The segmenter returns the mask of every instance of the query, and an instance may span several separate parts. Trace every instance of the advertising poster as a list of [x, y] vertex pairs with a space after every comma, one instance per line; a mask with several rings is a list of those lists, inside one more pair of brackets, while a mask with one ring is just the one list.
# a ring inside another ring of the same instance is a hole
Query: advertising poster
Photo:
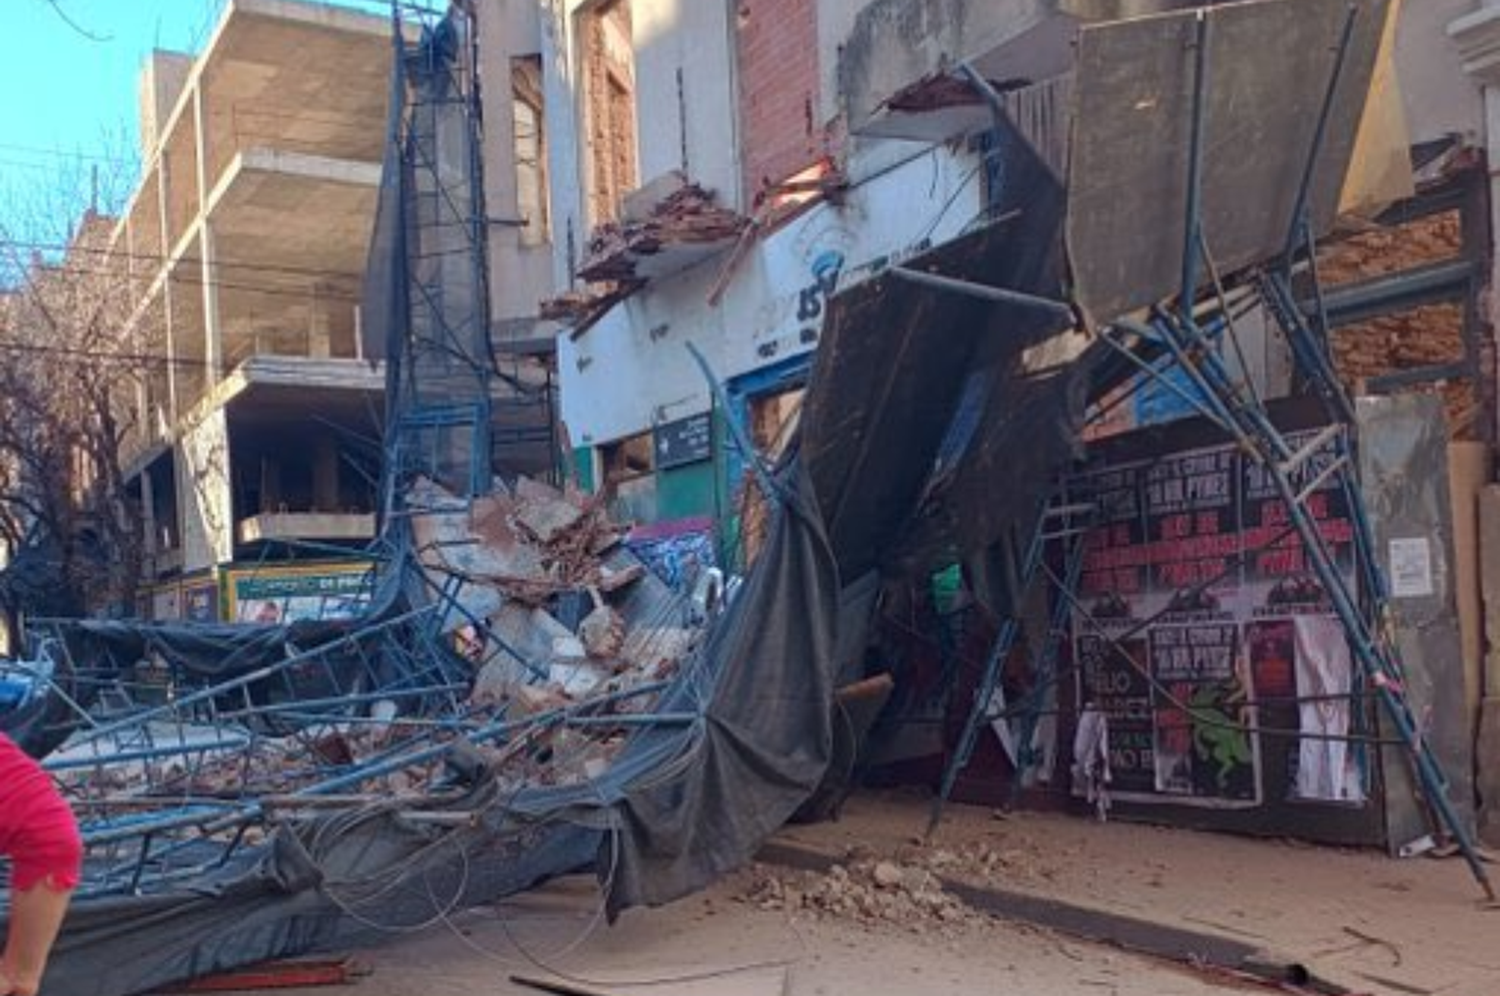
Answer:
[[268, 566], [232, 571], [228, 580], [234, 621], [269, 624], [308, 620], [356, 619], [367, 608], [373, 593], [374, 574], [371, 565]]
[[151, 588], [148, 603], [149, 618], [156, 621], [220, 622], [218, 582], [213, 573], [179, 580]]
[[219, 588], [217, 578], [211, 578], [185, 583], [183, 590], [183, 602], [184, 618], [196, 622], [220, 622], [220, 611]]
[[[1320, 739], [1300, 739], [1284, 778], [1293, 798], [1361, 802], [1359, 758], [1337, 739], [1351, 729], [1352, 666], [1343, 634], [1272, 479], [1231, 445], [1182, 450], [1154, 460], [1092, 466], [1071, 483], [1069, 500], [1088, 502], [1096, 509], [1085, 543], [1078, 605], [1073, 621], [1079, 702], [1095, 704], [1107, 717], [1115, 798], [1229, 808], [1253, 807], [1266, 801], [1260, 728], [1315, 733]], [[1293, 485], [1314, 488], [1304, 501], [1345, 578], [1352, 579], [1354, 530], [1338, 476], [1319, 479], [1338, 453], [1339, 439], [1328, 438], [1296, 468]], [[1293, 448], [1310, 444], [1318, 435], [1311, 431], [1287, 436]]]

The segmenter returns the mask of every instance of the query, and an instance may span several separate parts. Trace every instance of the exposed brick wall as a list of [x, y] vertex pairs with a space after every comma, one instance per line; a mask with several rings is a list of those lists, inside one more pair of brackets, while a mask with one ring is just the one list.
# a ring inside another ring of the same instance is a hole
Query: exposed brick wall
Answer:
[[738, 0], [737, 55], [743, 155], [743, 180], [748, 204], [766, 184], [780, 181], [814, 163], [825, 151], [823, 130], [816, 120], [818, 99], [817, 30], [816, 0]]
[[[1334, 361], [1341, 376], [1352, 389], [1363, 380], [1403, 370], [1464, 360], [1465, 356], [1463, 337], [1464, 309], [1459, 303], [1424, 306], [1333, 331], [1332, 342]], [[1462, 230], [1457, 210], [1417, 220], [1399, 227], [1367, 232], [1327, 249], [1320, 260], [1321, 274], [1326, 286], [1366, 280], [1459, 256], [1462, 250]], [[1477, 386], [1468, 382], [1450, 382], [1443, 385], [1423, 385], [1417, 390], [1440, 390], [1445, 399], [1450, 425], [1458, 427], [1457, 438], [1473, 438], [1477, 429]]]
[[1432, 215], [1397, 227], [1376, 229], [1353, 237], [1326, 248], [1320, 257], [1321, 274], [1327, 283], [1339, 283], [1372, 278], [1456, 257], [1462, 250], [1462, 235], [1460, 214], [1455, 210]]
[[634, 106], [634, 74], [630, 0], [612, 0], [584, 13], [580, 27], [583, 33], [589, 158], [589, 198], [591, 223], [597, 224], [617, 217], [622, 196], [637, 187], [636, 124]]

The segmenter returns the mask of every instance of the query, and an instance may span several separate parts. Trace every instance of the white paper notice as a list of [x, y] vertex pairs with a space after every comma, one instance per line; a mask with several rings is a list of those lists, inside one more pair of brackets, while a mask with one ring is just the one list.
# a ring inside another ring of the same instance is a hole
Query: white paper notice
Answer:
[[1430, 543], [1426, 537], [1392, 539], [1389, 542], [1389, 579], [1392, 596], [1401, 598], [1430, 596], [1434, 594], [1433, 572]]

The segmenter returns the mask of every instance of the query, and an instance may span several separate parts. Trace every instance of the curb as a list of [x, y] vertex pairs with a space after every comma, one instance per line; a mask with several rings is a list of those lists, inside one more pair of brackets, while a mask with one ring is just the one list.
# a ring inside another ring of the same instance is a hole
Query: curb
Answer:
[[[1119, 914], [1052, 898], [975, 884], [945, 875], [935, 876], [945, 888], [972, 909], [997, 918], [1042, 927], [1076, 939], [1178, 964], [1204, 975], [1260, 984], [1280, 992], [1316, 994], [1323, 996], [1359, 996], [1356, 992], [1314, 975], [1305, 965], [1276, 955], [1233, 938]], [[774, 839], [763, 846], [755, 856], [755, 861], [808, 872], [827, 873], [841, 858], [806, 845]]]

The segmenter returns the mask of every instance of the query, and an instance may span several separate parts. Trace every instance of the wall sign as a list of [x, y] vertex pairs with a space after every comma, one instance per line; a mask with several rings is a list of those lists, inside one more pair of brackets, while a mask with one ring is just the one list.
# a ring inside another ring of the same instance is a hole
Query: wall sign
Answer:
[[656, 426], [653, 431], [656, 470], [662, 470], [710, 459], [712, 455], [712, 425], [711, 412], [704, 413]]
[[1389, 540], [1389, 578], [1391, 593], [1394, 597], [1403, 598], [1431, 597], [1435, 592], [1431, 548], [1428, 540], [1424, 537], [1394, 538]]
[[235, 568], [228, 572], [229, 603], [233, 621], [276, 624], [304, 620], [350, 619], [358, 617], [366, 610], [373, 594], [374, 580], [373, 564], [345, 564], [317, 565], [264, 565], [248, 568]]

